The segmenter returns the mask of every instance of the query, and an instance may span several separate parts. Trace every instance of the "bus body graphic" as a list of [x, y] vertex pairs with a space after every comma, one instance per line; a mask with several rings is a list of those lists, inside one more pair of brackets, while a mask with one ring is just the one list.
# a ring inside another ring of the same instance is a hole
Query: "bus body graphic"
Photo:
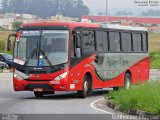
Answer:
[[86, 97], [93, 89], [114, 88], [121, 87], [127, 85], [126, 82], [129, 82], [134, 85], [135, 84], [144, 82], [149, 79], [149, 72], [150, 64], [148, 48], [148, 32], [146, 28], [136, 27], [124, 26], [87, 23], [73, 22], [49, 22], [45, 22], [27, 23], [22, 25], [17, 31], [14, 48], [14, 60], [13, 69], [14, 67], [13, 81], [14, 91], [34, 91], [36, 96], [39, 97], [48, 94], [54, 93], [54, 91], [78, 91], [78, 95], [82, 97]]
[[144, 54], [139, 55], [135, 55], [134, 59], [133, 56], [134, 55], [128, 54], [121, 54], [123, 55], [117, 54], [113, 55], [113, 54], [111, 55], [108, 54], [104, 55], [106, 57], [103, 57], [103, 63], [101, 60], [99, 65], [99, 61], [98, 63], [94, 62], [90, 63], [94, 66], [95, 70], [95, 72], [100, 79], [105, 81], [106, 80], [111, 80], [116, 77], [118, 76], [129, 68], [132, 67], [138, 62], [142, 60], [144, 59], [142, 58], [146, 58], [149, 57]]

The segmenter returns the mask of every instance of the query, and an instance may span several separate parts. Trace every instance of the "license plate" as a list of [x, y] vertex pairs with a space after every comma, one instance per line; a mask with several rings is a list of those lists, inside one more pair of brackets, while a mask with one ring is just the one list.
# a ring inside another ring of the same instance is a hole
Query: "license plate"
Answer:
[[37, 92], [42, 92], [44, 90], [41, 88], [34, 88], [34, 91]]

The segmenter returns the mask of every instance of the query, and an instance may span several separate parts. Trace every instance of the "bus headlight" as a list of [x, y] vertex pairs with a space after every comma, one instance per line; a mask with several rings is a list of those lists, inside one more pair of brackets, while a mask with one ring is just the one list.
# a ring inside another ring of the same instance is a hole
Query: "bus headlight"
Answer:
[[64, 79], [68, 74], [68, 72], [65, 72], [55, 78], [54, 80], [58, 80], [56, 81]]
[[17, 70], [15, 70], [14, 74], [14, 78], [18, 79], [20, 81], [21, 80], [28, 79], [30, 76]]
[[23, 80], [23, 78], [19, 76], [15, 73], [14, 74], [14, 78], [15, 78], [20, 81], [21, 80]]

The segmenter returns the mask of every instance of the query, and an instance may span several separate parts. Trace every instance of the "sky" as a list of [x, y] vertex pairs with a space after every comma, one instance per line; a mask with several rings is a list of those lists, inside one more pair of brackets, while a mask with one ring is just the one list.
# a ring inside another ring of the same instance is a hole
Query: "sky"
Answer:
[[[107, 9], [108, 13], [107, 11], [108, 14], [112, 13], [111, 14], [115, 13], [119, 11], [122, 11], [131, 12], [137, 15], [140, 15], [144, 10], [144, 12], [151, 9], [158, 10], [160, 10], [160, 0], [107, 0], [108, 2]], [[83, 1], [90, 9], [91, 15], [94, 15], [101, 12], [104, 13], [106, 13], [106, 0], [84, 0]], [[159, 3], [159, 5], [157, 6], [151, 6], [153, 7], [147, 6], [137, 6], [137, 4], [135, 4], [135, 1], [158, 1]]]
[[[143, 11], [146, 11], [152, 9], [156, 10], [160, 10], [160, 0], [150, 0], [153, 1], [158, 1], [159, 3], [159, 5], [157, 6], [139, 6], [134, 2], [137, 1], [150, 1], [148, 0], [108, 0], [108, 4], [107, 6], [108, 10], [107, 8], [108, 13], [114, 13], [118, 11], [123, 11], [130, 12], [130, 11], [134, 13], [139, 14]], [[93, 14], [101, 12], [105, 13], [106, 9], [106, 0], [83, 0], [86, 5], [90, 8], [91, 14]]]

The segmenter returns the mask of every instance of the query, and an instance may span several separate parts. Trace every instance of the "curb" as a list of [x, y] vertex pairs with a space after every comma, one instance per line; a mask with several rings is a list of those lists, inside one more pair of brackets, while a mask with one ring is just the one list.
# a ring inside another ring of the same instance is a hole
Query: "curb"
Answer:
[[110, 108], [116, 111], [120, 111], [121, 113], [120, 109], [120, 106], [113, 103], [109, 100], [107, 99], [106, 105]]
[[[153, 119], [154, 116], [157, 116], [149, 112], [138, 110], [127, 110], [127, 112], [125, 113], [121, 110], [119, 105], [114, 104], [113, 102], [108, 99], [107, 98], [106, 106], [118, 112], [123, 112], [125, 114], [137, 116], [145, 116], [149, 118], [147, 119]], [[151, 116], [152, 116], [152, 117], [151, 118]]]
[[13, 72], [13, 70], [0, 70], [0, 73], [9, 73]]
[[129, 110], [126, 112], [130, 115], [147, 115], [145, 116], [150, 115], [154, 115], [151, 113], [139, 110]]
[[155, 72], [160, 71], [160, 69], [150, 69], [150, 72]]
[[117, 111], [109, 107], [107, 107], [106, 103], [106, 99], [102, 99], [94, 102], [94, 107], [99, 109], [96, 110], [101, 111], [108, 114], [113, 114], [111, 115], [115, 114], [119, 115], [117, 114], [122, 115], [126, 113], [121, 112], [117, 110]]

